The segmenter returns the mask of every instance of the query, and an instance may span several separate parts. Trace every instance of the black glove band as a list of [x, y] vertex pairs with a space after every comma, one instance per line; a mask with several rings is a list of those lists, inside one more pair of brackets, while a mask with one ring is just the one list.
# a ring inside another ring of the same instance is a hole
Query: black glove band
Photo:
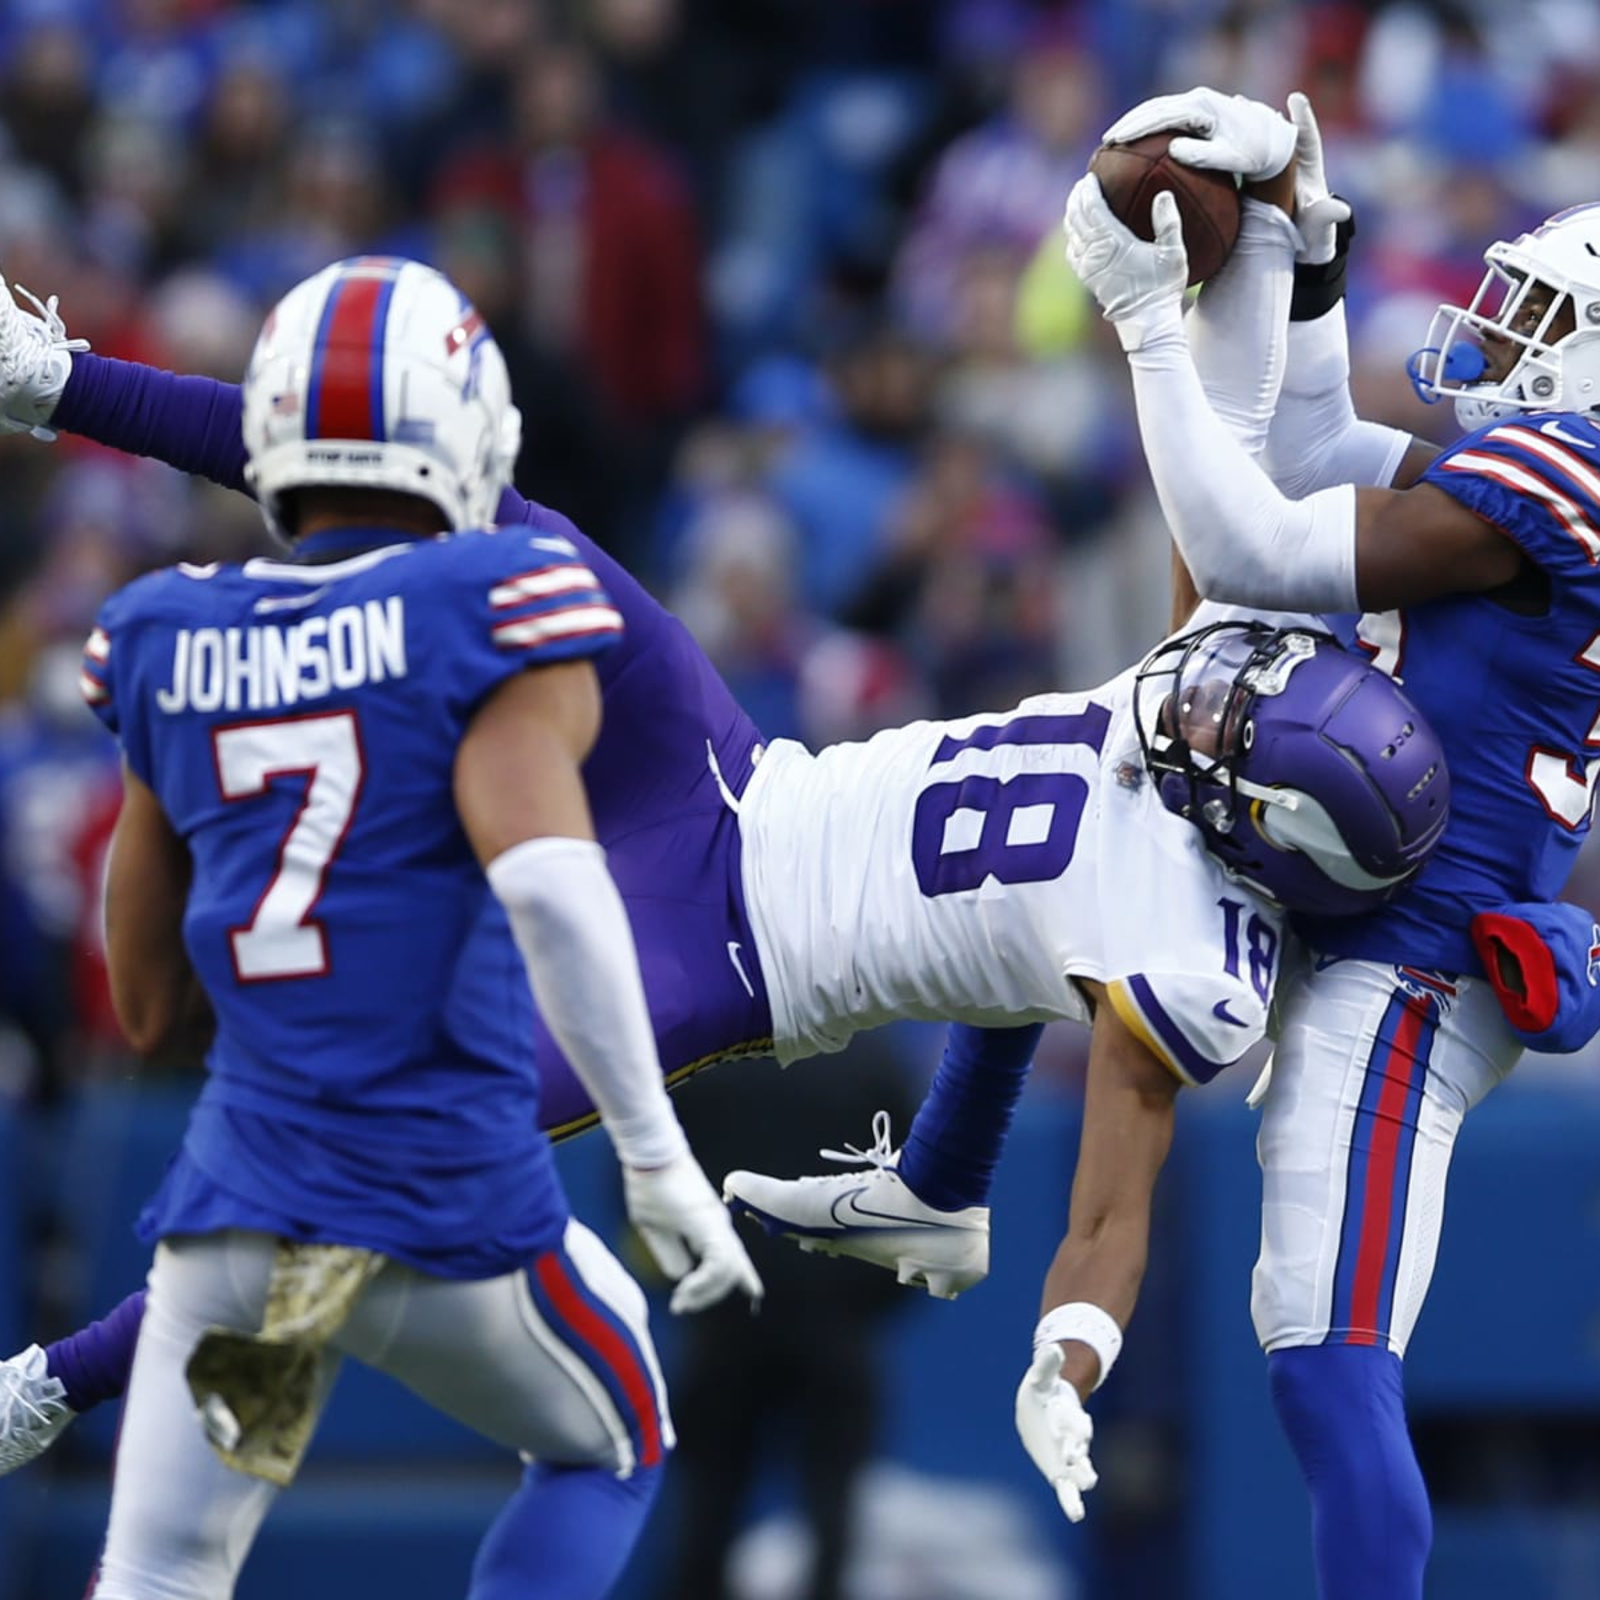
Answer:
[[1290, 321], [1314, 321], [1332, 309], [1345, 295], [1349, 249], [1356, 230], [1353, 211], [1351, 216], [1337, 223], [1335, 229], [1335, 252], [1327, 263], [1296, 263], [1290, 311]]

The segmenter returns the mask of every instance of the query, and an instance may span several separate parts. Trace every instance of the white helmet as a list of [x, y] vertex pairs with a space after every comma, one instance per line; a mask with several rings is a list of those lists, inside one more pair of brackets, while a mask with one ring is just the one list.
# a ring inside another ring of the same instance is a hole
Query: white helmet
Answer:
[[417, 495], [438, 506], [454, 530], [490, 524], [520, 448], [521, 417], [511, 400], [506, 362], [478, 312], [448, 279], [428, 266], [402, 258], [368, 256], [334, 263], [291, 289], [270, 312], [258, 337], [243, 384], [243, 438], [248, 458], [245, 473], [272, 531], [282, 536], [281, 497], [287, 491], [310, 486], [368, 487]]
[[[1425, 347], [1412, 356], [1407, 366], [1418, 395], [1430, 403], [1452, 395], [1458, 420], [1469, 431], [1513, 412], [1600, 409], [1600, 202], [1565, 209], [1514, 241], [1493, 243], [1484, 254], [1488, 270], [1468, 308], [1441, 304], [1431, 324]], [[1507, 376], [1498, 382], [1481, 380], [1487, 364], [1481, 342], [1486, 331], [1521, 347]], [[1552, 291], [1549, 304], [1533, 324], [1520, 326], [1523, 304], [1537, 285]], [[1556, 320], [1569, 306], [1576, 321], [1565, 337], [1550, 338]]]

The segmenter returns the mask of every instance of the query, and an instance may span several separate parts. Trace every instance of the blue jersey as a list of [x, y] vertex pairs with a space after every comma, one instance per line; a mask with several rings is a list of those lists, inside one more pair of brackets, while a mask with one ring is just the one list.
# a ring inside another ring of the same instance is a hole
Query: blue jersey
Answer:
[[1453, 812], [1441, 844], [1413, 887], [1395, 901], [1363, 917], [1338, 921], [1303, 919], [1305, 936], [1322, 951], [1459, 973], [1482, 972], [1467, 932], [1472, 915], [1514, 902], [1542, 901], [1560, 895], [1590, 824], [1591, 803], [1600, 769], [1600, 427], [1582, 415], [1561, 413], [1500, 420], [1465, 437], [1435, 459], [1423, 478], [1502, 530], [1542, 572], [1550, 588], [1548, 610], [1520, 616], [1483, 594], [1460, 594], [1353, 623], [1343, 634], [1402, 682], [1441, 738], [1451, 773]]
[[530, 666], [594, 655], [620, 637], [621, 616], [570, 543], [523, 529], [399, 543], [373, 529], [371, 551], [320, 567], [257, 559], [235, 567], [178, 567], [142, 578], [108, 600], [85, 652], [83, 691], [190, 849], [194, 871], [183, 924], [186, 948], [218, 1018], [207, 1078], [179, 1160], [145, 1222], [151, 1235], [240, 1226], [370, 1247], [442, 1276], [479, 1277], [508, 1270], [557, 1238], [567, 1213], [538, 1121], [531, 996], [522, 959], [455, 814], [452, 785], [457, 746], [476, 709], [499, 682]]

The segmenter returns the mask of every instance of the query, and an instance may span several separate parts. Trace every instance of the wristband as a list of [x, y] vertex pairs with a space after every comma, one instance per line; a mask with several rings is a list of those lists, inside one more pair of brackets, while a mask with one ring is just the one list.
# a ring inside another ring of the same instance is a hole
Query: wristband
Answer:
[[1056, 1307], [1044, 1315], [1036, 1326], [1033, 1342], [1035, 1350], [1046, 1344], [1072, 1338], [1095, 1351], [1099, 1361], [1099, 1372], [1094, 1389], [1103, 1384], [1120, 1352], [1123, 1339], [1122, 1331], [1113, 1317], [1097, 1305], [1087, 1302], [1073, 1302]]
[[1289, 317], [1292, 322], [1314, 321], [1326, 314], [1344, 297], [1350, 244], [1355, 234], [1355, 222], [1353, 214], [1335, 225], [1335, 251], [1327, 263], [1296, 262]]

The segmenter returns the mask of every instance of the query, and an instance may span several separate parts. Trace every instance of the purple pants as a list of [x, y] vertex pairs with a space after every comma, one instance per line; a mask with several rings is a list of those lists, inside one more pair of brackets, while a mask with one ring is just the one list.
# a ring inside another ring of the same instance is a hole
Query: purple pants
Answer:
[[[700, 1068], [733, 1057], [771, 1054], [772, 1017], [743, 900], [738, 820], [712, 789], [706, 798], [665, 821], [648, 825], [607, 843], [607, 861], [632, 923], [644, 986], [663, 1071], [669, 1084], [677, 1083]], [[541, 1082], [540, 1125], [557, 1141], [590, 1127], [597, 1121], [594, 1106], [540, 1017], [535, 1020], [536, 1059]]]

